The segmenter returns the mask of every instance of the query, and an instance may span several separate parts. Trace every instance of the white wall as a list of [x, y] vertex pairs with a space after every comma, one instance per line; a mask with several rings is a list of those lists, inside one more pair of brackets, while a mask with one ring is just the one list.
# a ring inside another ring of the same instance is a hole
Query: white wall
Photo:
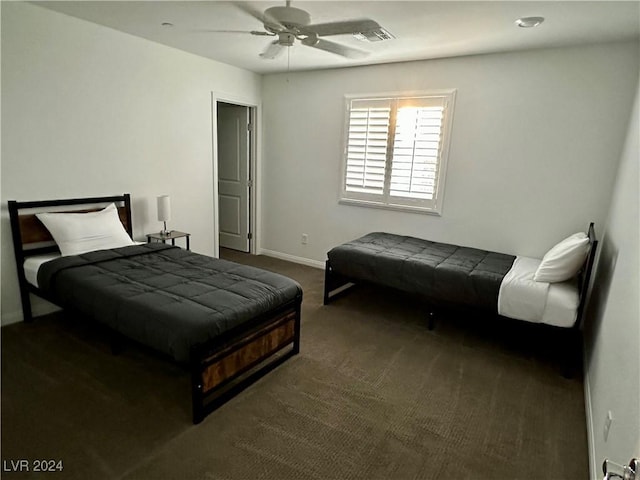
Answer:
[[2, 324], [19, 320], [21, 315], [6, 203], [8, 199], [31, 200], [121, 194], [129, 191], [133, 199], [134, 236], [140, 241], [148, 231], [159, 231], [161, 224], [156, 221], [155, 196], [162, 194], [171, 194], [173, 218], [168, 227], [192, 233], [192, 250], [207, 254], [214, 254], [214, 211], [211, 95], [215, 94], [256, 104], [260, 102], [261, 76], [243, 70], [186, 53], [26, 3], [2, 2], [2, 245]]
[[[629, 124], [627, 140], [621, 160], [605, 231], [600, 246], [600, 251], [587, 320], [585, 325], [587, 369], [585, 379], [586, 397], [592, 464], [592, 479], [600, 478], [600, 464], [606, 458], [625, 465], [633, 457], [640, 458], [640, 255], [640, 140], [639, 110], [640, 106], [640, 88], [639, 84], [632, 118]], [[605, 420], [608, 410], [613, 413], [614, 420], [606, 440], [604, 433]]]
[[[313, 72], [266, 75], [263, 86], [264, 156], [262, 186], [262, 249], [268, 253], [323, 262], [330, 247], [371, 231], [380, 230], [529, 256], [540, 256], [557, 241], [595, 221], [597, 230], [602, 231], [629, 117], [638, 69], [638, 44], [621, 44], [542, 50]], [[356, 207], [337, 204], [340, 185], [345, 94], [438, 89], [457, 88], [457, 95], [442, 217]], [[301, 233], [309, 234], [309, 243], [301, 246]]]

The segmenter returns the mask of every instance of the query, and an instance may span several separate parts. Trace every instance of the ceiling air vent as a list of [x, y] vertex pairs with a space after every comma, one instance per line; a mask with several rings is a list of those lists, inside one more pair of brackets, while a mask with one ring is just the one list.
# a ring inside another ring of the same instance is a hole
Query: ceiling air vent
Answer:
[[395, 37], [390, 33], [381, 27], [377, 29], [364, 32], [354, 33], [353, 36], [357, 39], [362, 41], [375, 42], [386, 40], [394, 39]]

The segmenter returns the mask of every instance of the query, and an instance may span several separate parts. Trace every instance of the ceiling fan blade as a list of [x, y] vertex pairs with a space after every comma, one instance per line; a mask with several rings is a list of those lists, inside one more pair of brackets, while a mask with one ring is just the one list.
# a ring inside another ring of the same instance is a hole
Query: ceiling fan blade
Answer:
[[271, 33], [264, 31], [260, 31], [252, 30], [254, 31], [242, 30], [225, 30], [219, 29], [221, 30], [215, 29], [199, 29], [194, 31], [197, 33], [234, 33], [249, 34], [257, 36], [275, 36], [276, 34]]
[[254, 8], [245, 1], [241, 1], [239, 2], [233, 2], [236, 7], [255, 18], [263, 24], [270, 26], [274, 30], [281, 30], [285, 28], [274, 18], [266, 12], [261, 11]]
[[316, 42], [307, 42], [303, 40], [302, 43], [305, 45], [349, 58], [354, 59], [365, 58], [368, 54], [368, 52], [346, 46], [330, 41], [318, 38]]
[[263, 17], [262, 11], [255, 9], [250, 5], [247, 2], [242, 1], [238, 2], [232, 2], [235, 6], [244, 12], [255, 18], [262, 23]]
[[269, 44], [265, 50], [260, 54], [260, 57], [266, 59], [274, 59], [280, 55], [284, 51], [286, 47], [280, 44], [278, 39]]
[[350, 34], [377, 30], [381, 28], [377, 22], [369, 19], [363, 19], [357, 20], [310, 25], [301, 28], [301, 33], [314, 33], [318, 36], [325, 36], [345, 34]]

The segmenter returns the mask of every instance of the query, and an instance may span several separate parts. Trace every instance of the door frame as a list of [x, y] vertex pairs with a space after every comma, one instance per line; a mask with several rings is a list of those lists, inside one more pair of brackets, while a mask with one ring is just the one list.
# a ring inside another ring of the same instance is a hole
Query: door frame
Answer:
[[259, 244], [258, 236], [260, 231], [259, 210], [259, 183], [258, 158], [260, 150], [259, 146], [260, 142], [259, 128], [261, 115], [261, 105], [254, 100], [227, 94], [212, 92], [211, 99], [212, 125], [212, 133], [213, 193], [213, 222], [214, 256], [219, 257], [220, 252], [219, 233], [219, 192], [218, 188], [219, 170], [217, 129], [217, 103], [221, 102], [249, 108], [249, 114], [252, 127], [250, 132], [249, 153], [249, 179], [252, 183], [249, 193], [249, 231], [252, 235], [249, 241], [249, 253], [254, 255]]

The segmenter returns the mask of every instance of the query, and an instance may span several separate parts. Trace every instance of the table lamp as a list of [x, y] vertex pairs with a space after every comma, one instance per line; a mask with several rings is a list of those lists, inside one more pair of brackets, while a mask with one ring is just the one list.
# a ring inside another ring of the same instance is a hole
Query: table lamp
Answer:
[[157, 211], [158, 221], [163, 221], [163, 230], [159, 233], [162, 235], [169, 235], [171, 232], [167, 230], [166, 222], [171, 220], [171, 214], [170, 195], [162, 195], [157, 197]]

